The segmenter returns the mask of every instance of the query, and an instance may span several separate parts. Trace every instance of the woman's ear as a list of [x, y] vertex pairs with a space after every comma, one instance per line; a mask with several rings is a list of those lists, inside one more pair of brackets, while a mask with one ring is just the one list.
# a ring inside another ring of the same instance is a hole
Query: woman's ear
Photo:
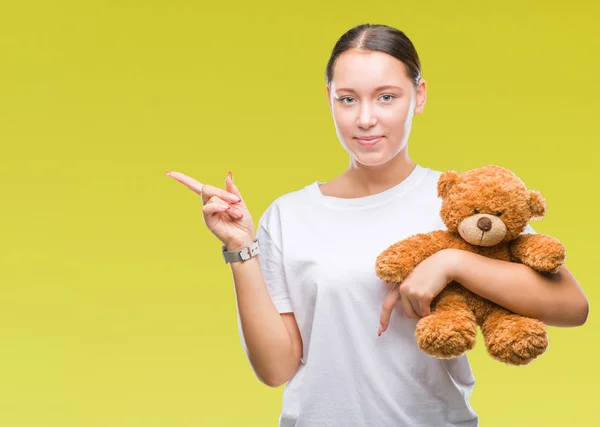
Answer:
[[458, 173], [452, 169], [441, 174], [437, 185], [438, 197], [443, 198], [447, 195], [450, 188], [456, 181], [458, 177]]
[[529, 203], [533, 218], [541, 218], [545, 215], [546, 211], [546, 203], [540, 192], [535, 190], [529, 190]]
[[414, 113], [416, 115], [422, 113], [424, 109], [427, 97], [426, 82], [425, 80], [421, 78], [418, 86], [416, 90], [416, 97]]

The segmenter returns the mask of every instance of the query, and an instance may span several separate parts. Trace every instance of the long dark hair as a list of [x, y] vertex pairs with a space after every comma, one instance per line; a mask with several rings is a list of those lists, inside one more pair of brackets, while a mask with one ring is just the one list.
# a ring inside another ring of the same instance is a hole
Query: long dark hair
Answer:
[[404, 65], [408, 76], [416, 88], [421, 77], [421, 66], [418, 54], [411, 40], [401, 31], [395, 28], [381, 24], [360, 24], [349, 30], [339, 38], [332, 51], [326, 70], [325, 76], [327, 85], [330, 86], [333, 76], [333, 72], [336, 59], [345, 51], [351, 49], [357, 49], [379, 51], [390, 55], [401, 61]]

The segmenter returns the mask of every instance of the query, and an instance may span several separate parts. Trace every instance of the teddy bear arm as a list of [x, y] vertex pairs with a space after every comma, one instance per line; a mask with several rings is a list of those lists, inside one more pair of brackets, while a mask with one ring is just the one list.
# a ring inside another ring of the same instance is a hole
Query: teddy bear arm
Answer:
[[553, 237], [541, 234], [522, 234], [514, 240], [510, 246], [510, 253], [512, 261], [524, 264], [539, 272], [546, 273], [557, 273], [563, 265], [566, 257], [566, 250], [564, 245], [557, 239]]
[[438, 252], [451, 246], [452, 239], [446, 231], [440, 230], [429, 233], [421, 233], [398, 242], [392, 245], [385, 250], [377, 257], [376, 266], [376, 274], [383, 280], [389, 283], [400, 283], [412, 272], [417, 265], [429, 257]]

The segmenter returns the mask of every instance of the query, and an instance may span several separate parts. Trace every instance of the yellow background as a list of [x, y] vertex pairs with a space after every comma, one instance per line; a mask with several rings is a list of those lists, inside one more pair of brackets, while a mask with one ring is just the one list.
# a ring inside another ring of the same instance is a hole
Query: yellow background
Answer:
[[493, 162], [512, 169], [532, 188], [539, 189], [548, 201], [548, 217], [532, 226], [565, 242], [568, 250], [567, 264], [586, 291], [593, 308], [588, 323], [579, 329], [550, 328], [551, 346], [548, 353], [525, 369], [505, 366], [488, 358], [480, 340], [469, 356], [478, 382], [471, 401], [484, 426], [595, 426], [598, 419], [598, 318], [593, 315], [598, 292], [598, 116], [600, 112], [598, 3], [590, 1], [420, 2], [309, 1], [301, 5], [278, 2], [110, 1], [4, 1], [0, 18], [0, 239], [0, 427], [276, 426], [283, 388], [271, 389], [256, 380], [239, 342], [231, 273], [220, 256], [220, 244], [202, 223], [200, 198], [163, 174], [170, 169], [221, 187], [230, 169], [257, 222], [263, 210], [278, 196], [317, 180], [328, 180], [345, 170], [348, 159], [337, 139], [327, 106], [323, 75], [328, 56], [337, 38], [350, 27], [363, 22], [391, 24], [405, 31], [417, 47], [429, 88], [425, 113], [415, 119], [409, 145], [412, 158], [427, 168], [464, 170]]

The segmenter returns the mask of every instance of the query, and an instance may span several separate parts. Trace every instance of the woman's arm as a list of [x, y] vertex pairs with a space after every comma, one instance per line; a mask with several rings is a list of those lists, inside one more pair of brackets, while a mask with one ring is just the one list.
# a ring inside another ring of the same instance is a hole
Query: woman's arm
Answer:
[[448, 254], [455, 260], [449, 263], [451, 270], [449, 276], [471, 291], [520, 315], [536, 318], [551, 326], [567, 327], [580, 326], [586, 322], [589, 310], [589, 303], [577, 280], [564, 265], [557, 274], [542, 274], [522, 264], [493, 259], [466, 251], [451, 249], [447, 249]]
[[262, 382], [272, 387], [277, 387], [288, 381], [295, 373], [300, 363], [302, 352], [302, 339], [294, 315], [290, 313], [279, 314], [270, 297], [259, 264], [259, 257], [254, 257], [244, 262], [232, 263], [231, 266], [236, 292], [241, 325], [247, 349], [247, 355], [255, 373]]

